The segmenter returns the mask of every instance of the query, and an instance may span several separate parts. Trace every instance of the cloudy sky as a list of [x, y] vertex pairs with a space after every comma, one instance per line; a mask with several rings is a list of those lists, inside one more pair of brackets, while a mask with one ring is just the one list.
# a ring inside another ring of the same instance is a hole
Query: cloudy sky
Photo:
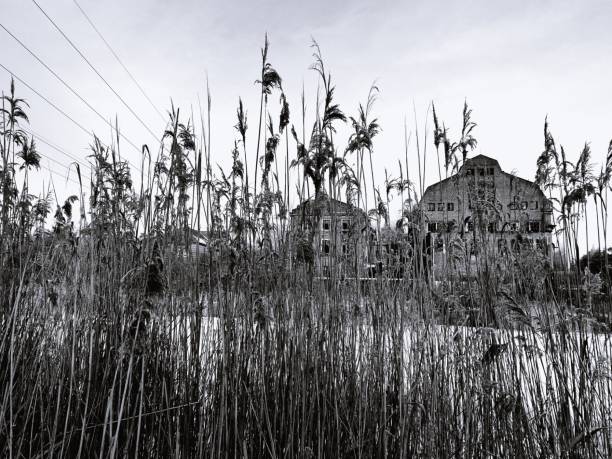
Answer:
[[[270, 41], [269, 59], [281, 75], [296, 127], [302, 123], [298, 116], [302, 86], [306, 92], [308, 120], [312, 120], [318, 82], [312, 69], [311, 38], [317, 39], [336, 88], [337, 101], [347, 114], [354, 115], [360, 102], [364, 102], [374, 80], [381, 91], [373, 111], [384, 129], [375, 142], [375, 174], [382, 180], [385, 168], [396, 176], [398, 158], [403, 156], [404, 118], [412, 135], [409, 163], [414, 172], [417, 165], [414, 143], [414, 107], [421, 136], [431, 100], [455, 140], [460, 130], [462, 104], [466, 99], [473, 110], [478, 146], [475, 152], [497, 157], [503, 169], [533, 179], [536, 159], [543, 147], [542, 126], [547, 114], [556, 140], [564, 145], [570, 156], [575, 158], [586, 140], [591, 144], [595, 162], [602, 162], [612, 133], [612, 1], [460, 1], [379, 1], [375, 2], [293, 1], [108, 1], [77, 0], [154, 103], [164, 114], [172, 101], [186, 115], [199, 112], [198, 99], [204, 101], [207, 75], [212, 97], [212, 152], [215, 162], [225, 165], [234, 140], [235, 111], [239, 95], [245, 102], [249, 116], [250, 150], [254, 151], [259, 98], [256, 85], [264, 34], [268, 33]], [[93, 30], [73, 0], [36, 0], [144, 123], [139, 122], [64, 39], [31, 0], [0, 0], [0, 23], [26, 45], [107, 120], [118, 118], [122, 134], [137, 146], [146, 143], [155, 151], [156, 140], [149, 130], [161, 134], [165, 124]], [[0, 29], [0, 63], [56, 104], [80, 124], [110, 142], [111, 129], [16, 42], [5, 30]], [[32, 132], [75, 157], [85, 158], [91, 138], [17, 81], [17, 93], [29, 101]], [[39, 141], [45, 166], [63, 175], [54, 177], [55, 186], [69, 192], [74, 185], [64, 179], [69, 158]], [[122, 140], [122, 154], [138, 165], [140, 160], [137, 150]], [[432, 155], [426, 178], [429, 184], [437, 178], [437, 166]], [[349, 132], [349, 126], [339, 127], [338, 148], [342, 150]], [[0, 67], [0, 88], [8, 90], [10, 75]], [[48, 183], [49, 171], [41, 171], [38, 181]], [[270, 99], [274, 111], [277, 105], [277, 96]]]

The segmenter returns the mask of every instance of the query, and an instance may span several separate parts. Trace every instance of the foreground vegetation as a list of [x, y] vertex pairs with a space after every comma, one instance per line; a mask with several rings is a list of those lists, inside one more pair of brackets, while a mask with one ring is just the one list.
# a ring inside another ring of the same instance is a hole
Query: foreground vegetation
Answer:
[[[117, 147], [93, 139], [90, 172], [75, 164], [81, 190], [76, 196], [29, 195], [30, 170], [39, 167], [38, 147], [22, 128], [27, 122], [27, 104], [15, 95], [14, 85], [3, 99], [0, 300], [0, 453], [7, 457], [477, 457], [611, 457], [612, 394], [609, 275], [607, 247], [607, 192], [612, 172], [612, 148], [599, 176], [594, 177], [588, 145], [573, 166], [545, 126], [545, 152], [537, 159], [538, 181], [557, 202], [559, 264], [528, 248], [499, 262], [497, 255], [481, 251], [474, 275], [432, 279], [416, 201], [424, 186], [420, 173], [417, 186], [408, 179], [408, 158], [400, 160], [399, 177], [387, 177], [381, 194], [372, 171], [373, 142], [380, 128], [372, 116], [376, 87], [354, 117], [347, 117], [333, 101], [334, 88], [315, 44], [314, 66], [323, 87], [312, 132], [305, 133], [303, 107], [300, 135], [291, 123], [281, 78], [269, 62], [267, 40], [262, 53], [258, 139], [254, 153], [246, 150], [248, 127], [245, 107], [239, 102], [231, 170], [214, 173], [209, 141], [211, 117], [204, 114], [197, 134], [192, 120], [182, 120], [178, 110], [172, 110], [159, 154], [154, 158], [145, 145], [137, 169], [119, 156]], [[410, 246], [402, 260], [404, 279], [399, 282], [382, 273], [367, 281], [343, 278], [335, 265], [323, 281], [318, 256], [311, 248], [317, 240], [316, 220], [306, 232], [290, 232], [287, 217], [288, 198], [295, 187], [301, 201], [312, 195], [316, 204], [334, 196], [367, 210], [376, 227], [390, 225], [389, 198], [401, 197], [402, 219], [410, 228]], [[461, 137], [454, 143], [435, 117], [434, 144], [447, 174], [457, 169], [476, 145], [470, 111], [465, 105]], [[596, 270], [589, 254], [582, 264], [578, 244], [579, 225], [586, 220], [586, 199], [595, 200], [600, 248]], [[353, 133], [344, 151], [333, 144], [335, 129], [348, 121]], [[193, 229], [205, 230], [206, 245], [193, 245]], [[277, 122], [272, 119], [271, 96], [280, 96]], [[427, 164], [426, 149], [418, 147], [417, 164]], [[470, 255], [455, 249], [453, 255], [460, 262]]]

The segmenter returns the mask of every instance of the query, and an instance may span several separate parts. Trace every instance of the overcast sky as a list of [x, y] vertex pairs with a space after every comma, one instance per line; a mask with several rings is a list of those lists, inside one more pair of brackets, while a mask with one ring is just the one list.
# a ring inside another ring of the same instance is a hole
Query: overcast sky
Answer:
[[[429, 103], [434, 100], [439, 115], [455, 140], [460, 132], [462, 102], [467, 99], [477, 125], [478, 152], [497, 158], [502, 168], [532, 180], [536, 159], [543, 147], [542, 125], [547, 114], [556, 140], [564, 145], [570, 157], [576, 158], [585, 140], [591, 143], [595, 162], [603, 161], [612, 132], [612, 1], [523, 1], [503, 2], [481, 1], [366, 2], [300, 1], [104, 1], [78, 0], [80, 4], [154, 102], [165, 113], [172, 99], [185, 115], [198, 111], [198, 98], [204, 99], [207, 74], [212, 96], [212, 148], [214, 161], [227, 164], [234, 137], [235, 111], [239, 95], [244, 99], [249, 115], [249, 147], [254, 151], [259, 97], [254, 81], [258, 76], [264, 33], [270, 38], [269, 60], [282, 76], [296, 128], [302, 121], [298, 118], [301, 88], [304, 84], [310, 120], [316, 99], [317, 79], [310, 67], [312, 60], [311, 37], [317, 39], [336, 88], [337, 101], [344, 112], [354, 116], [359, 102], [365, 102], [370, 85], [375, 81], [381, 92], [373, 111], [384, 129], [375, 141], [375, 174], [382, 181], [385, 167], [396, 176], [398, 158], [403, 156], [404, 118], [408, 118], [408, 129], [414, 131], [414, 103], [421, 135]], [[137, 145], [155, 145], [155, 139], [131, 114], [29, 0], [0, 0], [0, 23], [20, 39], [108, 120], [118, 117], [122, 133]], [[37, 0], [44, 9], [154, 133], [163, 133], [164, 123], [116, 61], [71, 0]], [[84, 125], [110, 142], [110, 129], [4, 31], [0, 29], [0, 62]], [[86, 157], [91, 138], [18, 82], [17, 92], [30, 103], [31, 130], [77, 157]], [[62, 164], [71, 160], [39, 142], [40, 151]], [[139, 164], [139, 154], [124, 141], [121, 152], [133, 162]], [[428, 184], [438, 177], [433, 155], [428, 165]], [[338, 149], [343, 151], [349, 128], [339, 128]], [[0, 88], [8, 90], [10, 75], [0, 68]], [[64, 174], [66, 169], [44, 157], [44, 165]], [[55, 184], [69, 192], [73, 185], [56, 176]], [[413, 141], [410, 151], [410, 166], [414, 172], [417, 164]], [[48, 172], [42, 170], [38, 180], [48, 180]], [[275, 111], [279, 97], [270, 98]]]

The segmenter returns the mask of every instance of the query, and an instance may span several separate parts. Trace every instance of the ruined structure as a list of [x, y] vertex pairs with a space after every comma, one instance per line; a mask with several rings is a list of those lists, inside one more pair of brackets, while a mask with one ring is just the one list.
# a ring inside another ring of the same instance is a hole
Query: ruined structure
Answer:
[[348, 276], [355, 264], [355, 256], [363, 262], [367, 257], [367, 252], [375, 236], [369, 225], [367, 217], [364, 211], [350, 204], [335, 199], [331, 199], [322, 194], [318, 199], [308, 199], [292, 210], [290, 214], [292, 234], [296, 237], [310, 240], [323, 274], [327, 273], [332, 262], [335, 261]]
[[551, 233], [554, 227], [551, 202], [537, 185], [532, 182], [503, 171], [497, 160], [483, 155], [479, 155], [466, 161], [456, 174], [428, 187], [422, 196], [420, 207], [423, 215], [424, 231], [431, 234], [433, 242], [434, 263], [438, 260], [442, 261], [450, 246], [458, 241], [469, 255], [475, 255], [486, 248], [491, 253], [495, 252], [499, 255], [505, 255], [511, 252], [518, 253], [523, 249], [533, 249], [552, 256]]

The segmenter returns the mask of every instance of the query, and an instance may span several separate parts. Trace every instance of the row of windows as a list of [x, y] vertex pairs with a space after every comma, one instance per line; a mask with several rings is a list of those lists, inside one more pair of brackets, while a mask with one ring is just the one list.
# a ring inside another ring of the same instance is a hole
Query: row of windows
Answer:
[[[520, 201], [515, 200], [508, 205], [510, 210], [539, 210], [539, 201]], [[455, 211], [454, 203], [450, 202], [446, 203], [440, 202], [437, 203], [429, 201], [427, 211]], [[472, 208], [471, 203], [469, 208]]]
[[[322, 219], [322, 229], [325, 231], [329, 231], [331, 228], [331, 219], [329, 218], [326, 218]], [[341, 222], [341, 228], [343, 232], [348, 232], [350, 228], [350, 220], [348, 219], [342, 219]]]
[[468, 168], [466, 171], [466, 175], [471, 176], [477, 175], [480, 176], [490, 175], [494, 175], [495, 171], [495, 167], [480, 167], [478, 168]]
[[[511, 222], [504, 230], [512, 232], [518, 232], [525, 231], [531, 233], [536, 233], [541, 232], [541, 226], [539, 221], [530, 221], [522, 225], [518, 222]], [[449, 222], [428, 222], [428, 232], [437, 233], [453, 231], [456, 227], [456, 223], [453, 221]], [[492, 222], [487, 225], [487, 231], [490, 233], [494, 233], [502, 231], [497, 222]], [[474, 223], [469, 221], [466, 225], [465, 230], [469, 232], [474, 231]]]
[[454, 203], [452, 202], [445, 203], [443, 202], [435, 203], [432, 202], [428, 203], [428, 211], [445, 211], [445, 207], [447, 211], [454, 211]]
[[[321, 242], [321, 253], [324, 255], [329, 255], [331, 252], [331, 241], [328, 239], [322, 239]], [[348, 254], [349, 250], [349, 248], [348, 244], [342, 242], [341, 247], [341, 253], [344, 255]]]

